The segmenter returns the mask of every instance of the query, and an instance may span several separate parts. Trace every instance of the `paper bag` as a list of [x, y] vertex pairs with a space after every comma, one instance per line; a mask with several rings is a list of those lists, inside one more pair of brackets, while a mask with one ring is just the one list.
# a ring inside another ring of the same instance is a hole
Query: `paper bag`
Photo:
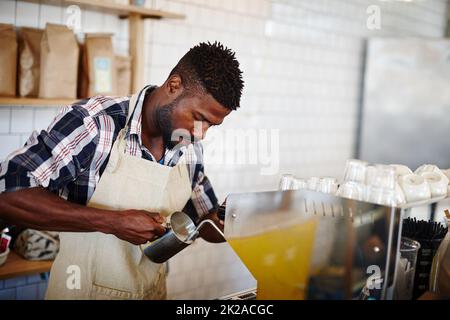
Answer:
[[4, 24], [0, 24], [0, 93], [1, 96], [15, 96], [16, 92], [17, 64], [17, 42], [16, 33], [13, 25]]
[[19, 91], [19, 95], [23, 97], [37, 97], [39, 90], [40, 59], [40, 46], [43, 33], [43, 30], [23, 27], [20, 31], [19, 36], [19, 63], [18, 70], [19, 76], [18, 81]]
[[112, 34], [87, 34], [86, 37], [84, 46], [82, 62], [83, 63], [81, 75], [80, 74], [81, 80], [79, 93], [80, 97], [86, 97], [98, 95], [116, 95], [116, 73], [115, 60], [112, 42]]
[[39, 90], [39, 96], [42, 98], [62, 98], [75, 99], [77, 90], [77, 82], [79, 55], [79, 49], [77, 41], [73, 32], [65, 26], [52, 24], [47, 23], [41, 42], [41, 64]]

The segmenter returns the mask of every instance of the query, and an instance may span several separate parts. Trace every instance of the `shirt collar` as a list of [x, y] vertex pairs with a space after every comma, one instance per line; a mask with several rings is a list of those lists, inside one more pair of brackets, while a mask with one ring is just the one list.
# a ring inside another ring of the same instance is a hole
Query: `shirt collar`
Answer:
[[[135, 109], [130, 120], [129, 129], [129, 135], [137, 135], [140, 145], [142, 145], [141, 133], [142, 129], [142, 108], [145, 96], [152, 92], [157, 86], [148, 85], [139, 91]], [[135, 106], [129, 105], [129, 112], [133, 112], [133, 107]]]

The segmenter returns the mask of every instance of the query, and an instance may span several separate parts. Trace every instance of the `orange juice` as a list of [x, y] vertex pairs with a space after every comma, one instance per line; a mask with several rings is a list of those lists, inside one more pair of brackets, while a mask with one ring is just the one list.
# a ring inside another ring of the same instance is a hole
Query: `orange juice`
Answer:
[[308, 220], [288, 227], [282, 227], [259, 234], [241, 238], [229, 239], [228, 241], [231, 246], [239, 256], [249, 270], [257, 280], [257, 299], [287, 299], [291, 300], [304, 299], [306, 290], [317, 220]]

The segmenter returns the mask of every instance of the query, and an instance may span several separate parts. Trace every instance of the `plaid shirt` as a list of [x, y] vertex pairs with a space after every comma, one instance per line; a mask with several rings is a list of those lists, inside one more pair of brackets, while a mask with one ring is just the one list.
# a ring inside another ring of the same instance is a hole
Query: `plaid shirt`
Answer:
[[[107, 164], [112, 146], [120, 130], [125, 127], [129, 107], [130, 97], [118, 97], [95, 96], [64, 107], [55, 118], [46, 131], [34, 132], [22, 148], [10, 154], [0, 166], [0, 193], [38, 186], [42, 186], [67, 200], [84, 205], [89, 201]], [[192, 196], [183, 210], [197, 221], [204, 215], [217, 209], [218, 205], [216, 196], [208, 179], [204, 174], [203, 157], [203, 150], [200, 143], [195, 143], [188, 146], [170, 150], [166, 150], [162, 164], [173, 167], [184, 153], [192, 185]], [[144, 98], [154, 87], [148, 86], [140, 91], [135, 110], [130, 119], [129, 128], [125, 138], [127, 145], [126, 152], [131, 155], [144, 158], [150, 161], [156, 161], [142, 143], [141, 136], [141, 112]]]

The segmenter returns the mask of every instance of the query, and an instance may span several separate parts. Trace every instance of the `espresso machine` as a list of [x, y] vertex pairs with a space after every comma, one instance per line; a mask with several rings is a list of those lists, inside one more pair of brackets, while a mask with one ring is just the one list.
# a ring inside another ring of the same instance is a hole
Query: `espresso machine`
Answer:
[[418, 202], [396, 207], [385, 206], [309, 190], [286, 190], [254, 193], [232, 194], [227, 199], [224, 234], [227, 241], [257, 281], [256, 299], [368, 299], [383, 300], [396, 298], [396, 280], [400, 271], [398, 267], [402, 222], [403, 218], [410, 217], [412, 208], [438, 203], [442, 198]]

